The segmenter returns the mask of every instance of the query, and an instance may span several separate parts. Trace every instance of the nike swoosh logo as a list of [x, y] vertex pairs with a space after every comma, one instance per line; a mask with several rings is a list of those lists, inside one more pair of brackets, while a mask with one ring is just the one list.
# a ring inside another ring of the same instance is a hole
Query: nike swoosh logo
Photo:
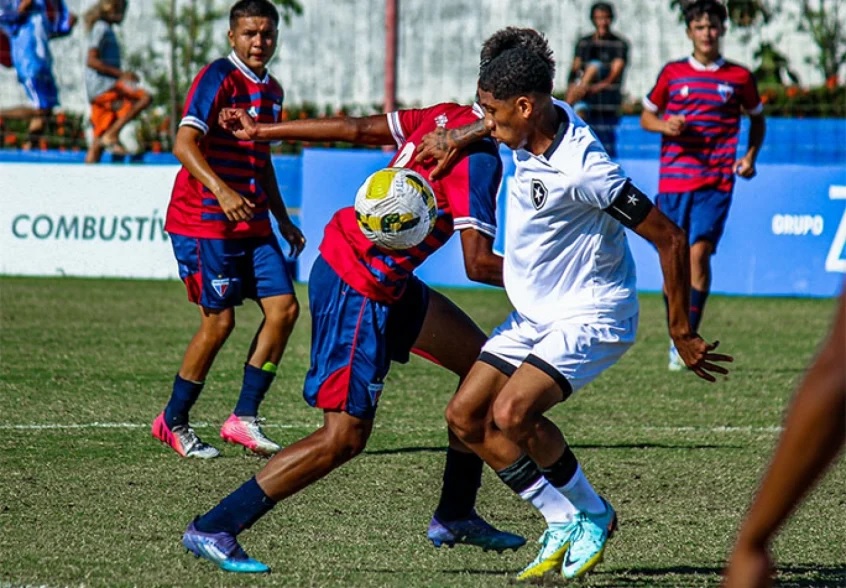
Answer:
[[571, 560], [569, 556], [570, 552], [569, 548], [565, 554], [564, 567], [569, 567], [576, 563], [575, 561]]

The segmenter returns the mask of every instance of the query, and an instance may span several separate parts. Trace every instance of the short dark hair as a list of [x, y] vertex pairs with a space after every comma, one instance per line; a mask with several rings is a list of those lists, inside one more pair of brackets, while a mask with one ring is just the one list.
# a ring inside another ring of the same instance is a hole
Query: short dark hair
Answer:
[[536, 30], [529, 28], [507, 27], [496, 32], [487, 39], [483, 44], [480, 56], [480, 71], [484, 68], [494, 59], [505, 51], [510, 49], [521, 48], [534, 53], [546, 63], [550, 72], [550, 77], [554, 77], [556, 63], [551, 49], [545, 36]]
[[592, 20], [595, 12], [599, 10], [604, 11], [608, 13], [612, 21], [614, 20], [615, 16], [614, 9], [612, 4], [608, 2], [595, 2], [590, 9], [590, 19]]
[[268, 0], [240, 0], [234, 4], [230, 10], [229, 23], [231, 29], [236, 29], [238, 18], [251, 17], [262, 17], [271, 19], [278, 28], [280, 18], [278, 11], [274, 5]]
[[507, 100], [518, 96], [536, 93], [550, 94], [552, 90], [553, 80], [548, 66], [541, 56], [525, 48], [513, 48], [503, 52], [493, 59], [481, 70], [478, 83], [479, 89], [490, 93], [498, 100]]
[[698, 0], [685, 6], [683, 10], [684, 19], [687, 26], [689, 26], [691, 22], [699, 19], [705, 15], [717, 17], [721, 23], [725, 23], [728, 17], [727, 10], [723, 4], [716, 0]]

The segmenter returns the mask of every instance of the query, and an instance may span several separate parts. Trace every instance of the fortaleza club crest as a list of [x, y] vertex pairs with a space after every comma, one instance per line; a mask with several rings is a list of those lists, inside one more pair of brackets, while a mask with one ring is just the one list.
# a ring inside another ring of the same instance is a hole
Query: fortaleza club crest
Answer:
[[548, 193], [547, 189], [543, 182], [537, 179], [533, 179], [531, 185], [532, 189], [531, 196], [534, 207], [538, 210], [542, 208], [546, 201]]
[[726, 103], [730, 99], [733, 94], [734, 90], [733, 86], [726, 84], [718, 84], [717, 89], [720, 96], [723, 102]]
[[230, 285], [230, 278], [218, 278], [211, 281], [212, 286], [216, 292], [220, 297], [225, 297]]

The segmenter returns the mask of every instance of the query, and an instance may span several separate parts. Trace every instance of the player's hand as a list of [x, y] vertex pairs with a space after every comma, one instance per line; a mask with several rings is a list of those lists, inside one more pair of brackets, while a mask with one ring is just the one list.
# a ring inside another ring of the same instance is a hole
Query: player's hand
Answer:
[[251, 201], [226, 186], [217, 197], [218, 203], [229, 221], [234, 222], [248, 221], [253, 218], [255, 204]]
[[674, 344], [679, 354], [689, 369], [699, 377], [711, 382], [716, 382], [715, 374], [726, 375], [729, 371], [717, 362], [733, 363], [733, 356], [713, 352], [719, 345], [719, 340], [710, 345], [697, 334], [678, 337], [673, 337]]
[[741, 157], [734, 165], [734, 171], [740, 178], [751, 179], [757, 174], [754, 160], [748, 157]]
[[279, 229], [280, 233], [290, 245], [290, 249], [289, 256], [298, 257], [302, 252], [306, 244], [306, 239], [300, 229], [288, 219], [279, 223]]
[[685, 128], [685, 119], [684, 115], [673, 115], [665, 119], [663, 134], [669, 136], [679, 136]]
[[769, 588], [772, 584], [772, 562], [766, 549], [750, 547], [739, 544], [734, 549], [724, 573], [722, 588]]
[[430, 179], [435, 180], [442, 176], [453, 164], [459, 157], [461, 152], [449, 139], [447, 129], [440, 127], [423, 136], [416, 148], [416, 156], [415, 160], [419, 163], [428, 163], [435, 160], [436, 165], [430, 173]]
[[255, 121], [244, 109], [236, 108], [224, 108], [219, 112], [218, 122], [221, 127], [230, 132], [237, 138], [241, 140], [253, 140], [257, 137], [258, 128]]

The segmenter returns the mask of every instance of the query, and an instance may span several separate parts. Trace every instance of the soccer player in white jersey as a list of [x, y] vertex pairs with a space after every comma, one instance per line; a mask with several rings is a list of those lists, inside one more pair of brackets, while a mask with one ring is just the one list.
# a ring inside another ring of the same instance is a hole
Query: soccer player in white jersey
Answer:
[[[483, 458], [509, 487], [537, 508], [548, 523], [537, 558], [518, 575], [519, 580], [531, 580], [559, 570], [567, 579], [584, 575], [602, 559], [607, 539], [616, 526], [616, 512], [588, 481], [558, 427], [543, 414], [613, 365], [634, 342], [638, 316], [634, 265], [623, 227], [629, 227], [657, 247], [669, 297], [669, 332], [685, 362], [698, 377], [711, 381], [728, 371], [716, 362], [733, 361], [691, 330], [688, 319], [689, 279], [688, 246], [683, 232], [663, 215], [608, 156], [590, 128], [565, 104], [551, 97], [554, 62], [551, 54], [508, 47], [499, 40], [500, 51], [481, 68], [477, 96], [486, 113], [485, 124], [491, 135], [514, 150], [515, 176], [507, 200], [504, 273], [505, 288], [515, 309], [493, 334], [447, 410], [447, 421], [461, 440]], [[473, 132], [463, 132], [449, 138], [454, 148], [464, 146], [456, 137], [471, 141]]]

